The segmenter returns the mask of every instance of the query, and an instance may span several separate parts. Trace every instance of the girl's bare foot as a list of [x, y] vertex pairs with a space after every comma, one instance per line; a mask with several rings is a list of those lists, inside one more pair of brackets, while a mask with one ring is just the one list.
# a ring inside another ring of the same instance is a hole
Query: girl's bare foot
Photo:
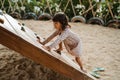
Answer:
[[87, 70], [82, 68], [81, 70], [86, 73], [87, 73]]
[[59, 50], [53, 50], [59, 54], [61, 54], [61, 51]]
[[51, 50], [49, 46], [43, 46], [41, 47], [49, 51]]

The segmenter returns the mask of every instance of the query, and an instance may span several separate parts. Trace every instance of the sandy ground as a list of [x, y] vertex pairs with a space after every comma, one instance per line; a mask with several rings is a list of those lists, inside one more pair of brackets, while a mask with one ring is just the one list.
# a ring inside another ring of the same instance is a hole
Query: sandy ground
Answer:
[[[88, 72], [92, 71], [93, 69], [97, 67], [102, 67], [106, 69], [104, 70], [106, 71], [98, 73], [100, 74], [100, 79], [98, 80], [119, 80], [120, 78], [120, 37], [120, 30], [118, 29], [108, 28], [96, 25], [92, 25], [77, 23], [70, 23], [71, 27], [72, 25], [72, 30], [75, 32], [81, 37], [82, 41], [82, 45], [83, 49], [82, 58], [84, 63], [84, 67], [86, 68]], [[9, 49], [1, 45], [0, 46], [0, 80], [69, 80], [61, 75], [41, 65], [39, 65], [28, 59]], [[24, 23], [34, 31], [38, 34], [44, 38], [47, 38], [49, 34], [51, 34], [54, 30], [53, 25], [51, 21], [43, 21], [25, 20], [26, 21], [20, 20], [21, 23]]]

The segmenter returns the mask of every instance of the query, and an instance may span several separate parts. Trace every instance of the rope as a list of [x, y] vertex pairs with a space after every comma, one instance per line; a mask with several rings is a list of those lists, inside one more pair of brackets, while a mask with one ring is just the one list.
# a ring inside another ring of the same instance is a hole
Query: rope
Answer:
[[13, 11], [12, 5], [10, 1], [10, 0], [8, 0], [9, 6], [9, 8], [7, 12], [9, 13], [11, 9], [12, 13]]
[[[92, 4], [92, 2], [93, 1], [89, 0], [90, 7], [94, 6]], [[95, 13], [92, 7], [91, 11], [92, 10], [93, 17], [95, 17]]]
[[114, 17], [113, 13], [111, 9], [111, 7], [108, 0], [106, 1], [107, 3], [107, 5], [110, 13], [113, 19], [114, 19]]
[[74, 15], [75, 17], [76, 15], [76, 13], [74, 7], [73, 2], [74, 1], [70, 0], [72, 8]]
[[47, 5], [49, 9], [51, 16], [52, 14], [52, 13], [49, 2], [50, 1], [46, 0], [47, 1]]
[[21, 18], [23, 18], [26, 12], [25, 9], [27, 8], [23, 5], [25, 4], [25, 0], [20, 0], [21, 5], [20, 9], [21, 8], [20, 12]]
[[15, 5], [16, 9], [17, 10], [18, 10], [20, 14], [20, 7], [19, 7], [17, 2], [15, 2], [16, 7]]
[[2, 5], [1, 9], [4, 9], [4, 6], [5, 0], [1, 1], [3, 0], [0, 0]]
[[95, 5], [98, 5], [96, 4], [94, 4], [94, 5], [84, 12], [81, 14], [83, 15], [90, 11], [90, 10], [94, 8]]
[[43, 10], [43, 12], [44, 14], [47, 8], [49, 9], [51, 16], [52, 14], [52, 13], [49, 2], [50, 1], [46, 0], [47, 4], [47, 5]]
[[69, 4], [70, 2], [72, 7], [72, 9], [75, 17], [76, 15], [76, 13], [74, 8], [73, 1], [72, 0], [68, 0], [68, 1], [64, 9], [64, 14]]
[[82, 5], [82, 1], [80, 0], [79, 1], [80, 5]]
[[62, 3], [62, 1], [60, 1], [59, 5], [59, 9]]
[[70, 1], [71, 0], [68, 0], [68, 1], [65, 8], [64, 9], [64, 14], [66, 10]]

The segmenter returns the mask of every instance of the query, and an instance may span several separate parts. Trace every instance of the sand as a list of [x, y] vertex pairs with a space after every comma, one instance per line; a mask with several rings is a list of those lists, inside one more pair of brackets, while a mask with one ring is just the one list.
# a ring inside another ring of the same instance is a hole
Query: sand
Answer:
[[[71, 27], [72, 25], [72, 30], [78, 34], [82, 40], [82, 57], [81, 55], [84, 65], [88, 72], [91, 72], [94, 68], [98, 67], [102, 67], [105, 68], [105, 71], [99, 73], [100, 75], [100, 79], [97, 80], [119, 80], [120, 78], [120, 37], [120, 30], [118, 29], [109, 28], [101, 26], [95, 25], [91, 25], [79, 23], [70, 23]], [[5, 47], [1, 45], [0, 46], [0, 80], [69, 80], [69, 79], [49, 69], [42, 65], [37, 64], [31, 60], [24, 57], [18, 53]], [[43, 21], [25, 20], [18, 20], [22, 23], [24, 23], [30, 28], [38, 34], [44, 38], [47, 38], [49, 34], [51, 34], [55, 30], [51, 21]], [[64, 52], [66, 52], [65, 49]]]

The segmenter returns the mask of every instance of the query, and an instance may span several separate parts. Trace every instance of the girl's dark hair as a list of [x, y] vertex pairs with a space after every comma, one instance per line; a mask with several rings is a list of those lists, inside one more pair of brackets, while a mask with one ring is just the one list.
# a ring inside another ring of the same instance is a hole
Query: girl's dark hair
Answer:
[[59, 13], [55, 14], [55, 15], [52, 20], [54, 21], [52, 22], [60, 22], [62, 26], [62, 30], [65, 30], [66, 27], [69, 26], [67, 18], [65, 14], [61, 13]]

